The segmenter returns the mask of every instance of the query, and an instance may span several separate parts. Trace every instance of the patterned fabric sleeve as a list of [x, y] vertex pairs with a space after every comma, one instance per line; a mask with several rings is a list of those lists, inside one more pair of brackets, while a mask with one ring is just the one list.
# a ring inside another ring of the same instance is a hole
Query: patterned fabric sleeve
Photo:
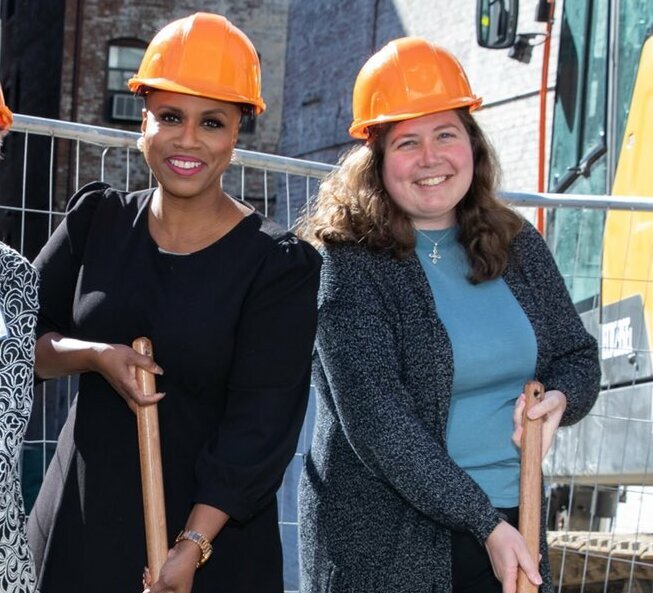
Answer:
[[19, 460], [24, 434], [30, 414], [32, 402], [33, 372], [36, 317], [38, 309], [37, 288], [37, 275], [30, 263], [0, 242], [0, 306], [5, 328], [0, 344], [0, 590], [6, 593], [30, 593], [36, 590], [33, 563], [26, 539], [24, 506], [20, 487], [19, 472]]

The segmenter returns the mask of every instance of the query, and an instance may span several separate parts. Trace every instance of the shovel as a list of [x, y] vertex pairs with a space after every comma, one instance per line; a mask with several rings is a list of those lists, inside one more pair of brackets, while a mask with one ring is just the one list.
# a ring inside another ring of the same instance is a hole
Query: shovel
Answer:
[[[157, 581], [162, 567], [167, 558], [168, 546], [164, 498], [162, 468], [157, 404], [136, 407], [144, 513], [147, 554], [147, 561], [152, 583]], [[144, 395], [154, 395], [156, 391], [154, 374], [137, 367], [135, 376]], [[132, 347], [139, 353], [153, 358], [152, 344], [148, 338], [141, 337], [134, 340]]]
[[[542, 384], [536, 381], [529, 381], [524, 388], [526, 400], [522, 424], [520, 486], [519, 519], [519, 531], [524, 538], [529, 552], [535, 564], [539, 566], [541, 499], [542, 477], [541, 471], [542, 455], [542, 427], [543, 419], [532, 420], [527, 417], [527, 413], [533, 406], [541, 401], [544, 394], [544, 388]], [[519, 568], [517, 582], [517, 593], [537, 593], [539, 587], [532, 584], [524, 572]]]

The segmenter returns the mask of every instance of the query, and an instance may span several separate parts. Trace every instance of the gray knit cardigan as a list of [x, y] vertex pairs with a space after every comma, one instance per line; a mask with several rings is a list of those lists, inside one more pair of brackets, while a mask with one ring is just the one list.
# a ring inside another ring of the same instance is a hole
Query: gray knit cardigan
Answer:
[[[325, 247], [319, 300], [320, 308], [314, 367], [318, 397], [313, 441], [300, 482], [299, 508], [301, 592], [306, 593], [446, 593], [451, 591], [450, 530], [468, 530], [482, 543], [501, 519], [483, 491], [447, 454], [445, 435], [453, 375], [451, 343], [440, 319], [424, 272], [415, 254], [402, 261], [359, 245], [344, 244]], [[526, 223], [512, 243], [505, 281], [529, 318], [537, 339], [536, 377], [548, 390], [557, 389], [566, 394], [568, 404], [561, 424], [573, 424], [589, 412], [598, 394], [600, 373], [596, 341], [585, 331], [547, 246], [532, 225]], [[552, 591], [543, 533], [542, 593]]]

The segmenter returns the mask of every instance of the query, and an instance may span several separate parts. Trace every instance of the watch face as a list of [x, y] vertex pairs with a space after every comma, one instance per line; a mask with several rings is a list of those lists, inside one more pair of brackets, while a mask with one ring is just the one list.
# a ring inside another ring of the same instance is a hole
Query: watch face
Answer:
[[176, 539], [176, 543], [185, 540], [193, 541], [200, 549], [201, 553], [201, 557], [197, 564], [197, 568], [201, 566], [208, 560], [212, 553], [212, 546], [205, 536], [197, 532], [190, 530], [187, 530], [180, 532]]

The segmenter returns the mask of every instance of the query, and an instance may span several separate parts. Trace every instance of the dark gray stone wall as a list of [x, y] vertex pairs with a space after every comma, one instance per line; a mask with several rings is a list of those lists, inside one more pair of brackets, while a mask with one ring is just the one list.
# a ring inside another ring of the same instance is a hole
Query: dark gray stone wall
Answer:
[[289, 13], [282, 129], [278, 151], [283, 155], [334, 162], [341, 150], [352, 143], [347, 131], [352, 119], [351, 94], [355, 78], [360, 68], [371, 55], [389, 40], [406, 35], [392, 0], [292, 0]]
[[[6, 101], [12, 111], [42, 117], [58, 117], [59, 107], [65, 0], [13, 0], [0, 2], [2, 23], [2, 45], [0, 49], [0, 76]], [[4, 142], [5, 159], [0, 163], [0, 204], [16, 207], [22, 206], [25, 195], [25, 207], [32, 209], [47, 209], [51, 176], [49, 168], [51, 145], [50, 138], [33, 136], [29, 138], [27, 149], [27, 165], [25, 165], [25, 139], [23, 135], [9, 133]], [[0, 239], [17, 249], [21, 249], [30, 257], [34, 256], [47, 236], [47, 218], [41, 215], [21, 213], [2, 209], [0, 213]]]

